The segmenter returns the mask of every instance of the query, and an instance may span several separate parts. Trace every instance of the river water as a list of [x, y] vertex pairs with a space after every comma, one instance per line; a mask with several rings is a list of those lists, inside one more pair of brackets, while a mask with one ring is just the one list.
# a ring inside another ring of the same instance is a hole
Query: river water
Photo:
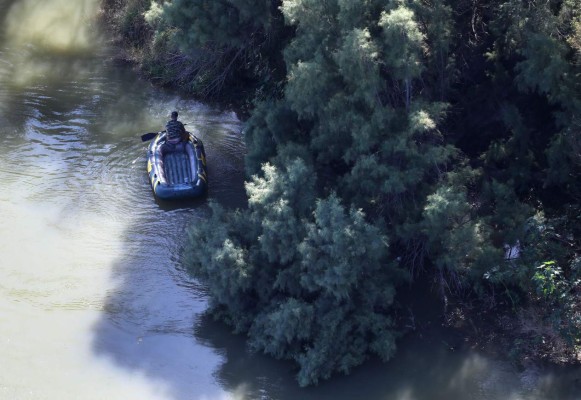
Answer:
[[[581, 399], [581, 369], [536, 368], [519, 371], [506, 362], [492, 359], [468, 350], [454, 350], [441, 336], [420, 337], [412, 335], [400, 342], [397, 358], [385, 365], [373, 361], [355, 370], [352, 375], [336, 377], [314, 388], [299, 389], [294, 379], [292, 365], [246, 352], [243, 338], [231, 335], [227, 328], [203, 316], [208, 300], [203, 287], [185, 273], [179, 263], [186, 227], [207, 216], [209, 198], [231, 207], [244, 205], [242, 125], [233, 112], [216, 109], [156, 88], [139, 78], [131, 68], [112, 62], [106, 43], [97, 33], [92, 21], [97, 12], [98, 0], [0, 0], [0, 313], [0, 400], [36, 399], [60, 400], [71, 399], [209, 400], [234, 399], [369, 399], [373, 400], [474, 399]], [[210, 185], [208, 198], [193, 202], [165, 203], [154, 200], [145, 172], [145, 144], [139, 135], [160, 129], [172, 109], [180, 110], [180, 119], [204, 141], [209, 165]]]

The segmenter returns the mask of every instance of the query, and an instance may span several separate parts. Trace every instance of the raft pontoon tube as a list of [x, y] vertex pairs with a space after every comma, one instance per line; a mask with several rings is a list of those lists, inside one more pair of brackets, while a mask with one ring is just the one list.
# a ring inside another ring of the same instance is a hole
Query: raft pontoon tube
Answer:
[[149, 145], [147, 154], [148, 158], [147, 169], [154, 194], [159, 198], [163, 200], [199, 197], [207, 192], [207, 175], [205, 154], [203, 144], [198, 138], [188, 132], [189, 137], [188, 141], [173, 145], [166, 142], [166, 132], [160, 132]]

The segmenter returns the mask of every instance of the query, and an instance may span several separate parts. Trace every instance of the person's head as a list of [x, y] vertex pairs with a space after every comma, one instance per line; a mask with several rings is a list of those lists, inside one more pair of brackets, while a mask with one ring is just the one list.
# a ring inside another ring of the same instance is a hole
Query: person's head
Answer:
[[178, 112], [176, 111], [172, 111], [171, 115], [171, 119], [176, 120], [177, 120], [178, 116]]

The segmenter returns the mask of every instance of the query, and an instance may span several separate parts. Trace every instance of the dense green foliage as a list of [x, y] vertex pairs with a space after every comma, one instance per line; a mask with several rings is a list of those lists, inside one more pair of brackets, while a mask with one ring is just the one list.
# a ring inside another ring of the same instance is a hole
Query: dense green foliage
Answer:
[[231, 97], [240, 107], [251, 101], [259, 92], [271, 93], [278, 90], [278, 86], [285, 75], [284, 63], [277, 47], [281, 45], [287, 28], [282, 17], [277, 11], [278, 2], [269, 0], [214, 0], [210, 1], [186, 0], [176, 0], [169, 2], [157, 2], [149, 0], [102, 0], [107, 19], [124, 45], [128, 45], [131, 51], [130, 58], [139, 62], [144, 73], [159, 84], [175, 87], [187, 93], [195, 93], [199, 98]]
[[214, 203], [212, 217], [190, 233], [196, 248], [190, 255], [196, 275], [209, 285], [214, 313], [233, 326], [237, 332], [248, 332], [251, 347], [276, 357], [293, 359], [300, 365], [299, 380], [304, 385], [328, 377], [336, 370], [346, 372], [373, 353], [387, 360], [395, 351], [393, 322], [388, 312], [395, 294], [395, 283], [402, 281], [401, 272], [388, 261], [388, 241], [376, 227], [366, 222], [361, 210], [347, 210], [335, 195], [315, 201], [313, 169], [297, 158], [281, 171], [266, 163], [262, 177], [255, 176], [247, 185], [249, 208], [243, 212], [227, 213]]
[[581, 344], [581, 79], [581, 2], [574, 0], [527, 1], [515, 0], [489, 0], [476, 3], [465, 0], [324, 0], [251, 1], [247, 0], [176, 0], [162, 4], [154, 3], [139, 17], [151, 23], [145, 69], [155, 76], [169, 76], [200, 96], [218, 93], [231, 83], [254, 102], [246, 127], [249, 208], [229, 212], [214, 203], [212, 216], [190, 232], [197, 251], [189, 253], [188, 268], [210, 288], [213, 313], [247, 336], [253, 349], [298, 363], [300, 384], [312, 384], [336, 371], [346, 372], [373, 354], [387, 360], [394, 352], [398, 328], [393, 319], [395, 289], [407, 278], [421, 274], [437, 281], [443, 296], [478, 296], [493, 304], [509, 299], [512, 310], [533, 309], [567, 344], [568, 353]]

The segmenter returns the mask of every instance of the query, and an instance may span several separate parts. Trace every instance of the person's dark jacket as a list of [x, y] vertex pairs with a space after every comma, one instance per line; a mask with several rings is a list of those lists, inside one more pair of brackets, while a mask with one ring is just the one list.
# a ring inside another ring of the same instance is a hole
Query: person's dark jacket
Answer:
[[167, 140], [170, 142], [177, 142], [181, 141], [186, 131], [184, 125], [179, 121], [175, 120], [171, 120], [166, 123]]

